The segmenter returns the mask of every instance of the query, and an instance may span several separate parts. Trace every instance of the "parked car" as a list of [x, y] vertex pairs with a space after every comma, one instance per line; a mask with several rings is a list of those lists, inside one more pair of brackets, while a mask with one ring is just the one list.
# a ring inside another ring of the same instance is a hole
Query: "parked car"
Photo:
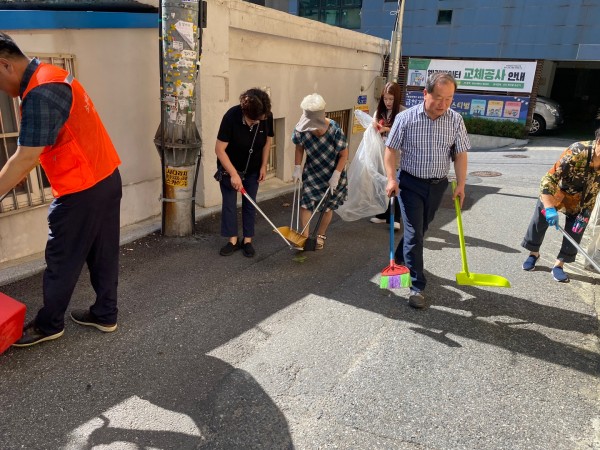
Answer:
[[564, 121], [560, 105], [555, 101], [546, 97], [538, 96], [537, 99], [534, 113], [529, 132], [529, 134], [535, 136], [544, 134], [547, 130], [553, 130], [558, 128], [562, 125]]

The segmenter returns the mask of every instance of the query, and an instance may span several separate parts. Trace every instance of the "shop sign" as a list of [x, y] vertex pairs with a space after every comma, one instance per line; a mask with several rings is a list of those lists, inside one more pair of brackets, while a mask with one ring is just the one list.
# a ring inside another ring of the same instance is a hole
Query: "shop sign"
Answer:
[[[477, 117], [494, 120], [508, 120], [525, 124], [527, 117], [529, 102], [529, 97], [513, 96], [502, 96], [456, 93], [453, 98], [451, 108], [465, 117]], [[424, 99], [422, 91], [407, 91], [405, 98], [405, 106], [410, 107], [422, 103]]]
[[414, 86], [425, 87], [426, 78], [433, 73], [440, 72], [449, 72], [456, 80], [458, 89], [469, 90], [504, 91], [530, 93], [532, 89], [537, 63], [533, 62], [513, 61], [451, 60], [409, 58], [407, 86]]

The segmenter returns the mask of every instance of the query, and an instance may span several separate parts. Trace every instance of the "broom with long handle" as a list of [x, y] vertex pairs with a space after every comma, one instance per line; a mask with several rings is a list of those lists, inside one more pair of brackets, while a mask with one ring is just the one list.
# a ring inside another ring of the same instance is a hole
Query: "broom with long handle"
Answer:
[[[292, 207], [292, 211], [290, 225], [290, 230], [293, 230], [294, 217], [294, 213], [296, 204], [297, 190], [299, 195], [299, 185], [298, 181], [294, 187], [293, 198]], [[299, 210], [297, 213], [298, 217], [299, 215]], [[296, 229], [297, 230], [298, 229], [298, 225], [297, 224]]]
[[240, 190], [240, 191], [245, 197], [256, 209], [263, 217], [272, 227], [274, 231], [276, 231], [279, 236], [283, 239], [290, 249], [294, 249], [290, 243], [288, 241], [273, 223], [266, 215], [258, 206], [253, 200], [247, 192], [243, 186]]
[[381, 271], [380, 288], [385, 289], [392, 289], [402, 287], [410, 287], [412, 284], [409, 269], [405, 266], [396, 264], [394, 256], [394, 207], [395, 196], [390, 197], [390, 225], [389, 246], [390, 264]]
[[297, 193], [296, 214], [296, 230], [299, 230], [300, 208], [300, 202], [301, 192], [302, 182], [300, 179], [297, 184]]
[[303, 228], [300, 234], [304, 234], [314, 216], [315, 216], [321, 205], [327, 196], [329, 192], [331, 189], [331, 187], [328, 187], [325, 193], [317, 205], [317, 206], [311, 215], [305, 226]]
[[556, 227], [570, 242], [579, 252], [579, 253], [585, 257], [596, 270], [599, 274], [600, 272], [600, 267], [583, 249], [561, 226], [557, 224]]
[[[588, 260], [598, 273], [600, 273], [600, 268], [598, 265], [569, 234], [558, 224], [554, 225], [556, 229], [560, 231], [563, 235], [578, 251], [580, 253]], [[545, 209], [542, 209], [541, 213], [545, 218], [546, 214]]]
[[[315, 251], [317, 247], [317, 241], [319, 230], [320, 225], [326, 209], [324, 204], [320, 213], [316, 224], [313, 230], [312, 235], [307, 238], [304, 244], [304, 251]], [[314, 215], [323, 201], [327, 198], [330, 192], [330, 188], [328, 188], [324, 196], [319, 204], [315, 210]]]

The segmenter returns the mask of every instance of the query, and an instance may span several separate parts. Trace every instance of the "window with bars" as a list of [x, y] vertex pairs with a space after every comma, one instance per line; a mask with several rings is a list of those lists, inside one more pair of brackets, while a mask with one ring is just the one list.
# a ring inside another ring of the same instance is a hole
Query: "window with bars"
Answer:
[[349, 125], [351, 110], [338, 110], [340, 111], [326, 112], [326, 116], [331, 119], [338, 123], [345, 135], [348, 137]]
[[[34, 207], [50, 202], [53, 198], [48, 180], [42, 168], [39, 164], [16, 186], [10, 191], [0, 203], [0, 214], [21, 209]], [[0, 165], [3, 166], [12, 155], [16, 152], [20, 121], [19, 98], [12, 99], [5, 92], [0, 92]], [[42, 62], [53, 64], [66, 70], [74, 75], [74, 55], [34, 55]]]

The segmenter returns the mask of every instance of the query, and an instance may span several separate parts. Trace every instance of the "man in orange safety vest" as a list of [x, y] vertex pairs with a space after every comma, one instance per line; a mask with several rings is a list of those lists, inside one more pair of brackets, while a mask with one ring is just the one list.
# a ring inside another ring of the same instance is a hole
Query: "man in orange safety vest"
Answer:
[[117, 298], [120, 214], [122, 187], [118, 166], [120, 159], [91, 100], [79, 82], [63, 69], [27, 57], [10, 36], [0, 32], [0, 89], [12, 97], [21, 97], [21, 116], [19, 136], [16, 150], [0, 171], [0, 195], [4, 195], [23, 179], [40, 162], [50, 183], [55, 198], [49, 208], [48, 218], [49, 232], [45, 255], [47, 265], [43, 278], [43, 305], [34, 319], [26, 324], [21, 337], [13, 346], [24, 347], [59, 338], [64, 334], [64, 317], [84, 263], [88, 265], [91, 282], [96, 294], [96, 300], [88, 310], [72, 310], [69, 315], [77, 324], [94, 327], [104, 332], [111, 332], [117, 329]]

